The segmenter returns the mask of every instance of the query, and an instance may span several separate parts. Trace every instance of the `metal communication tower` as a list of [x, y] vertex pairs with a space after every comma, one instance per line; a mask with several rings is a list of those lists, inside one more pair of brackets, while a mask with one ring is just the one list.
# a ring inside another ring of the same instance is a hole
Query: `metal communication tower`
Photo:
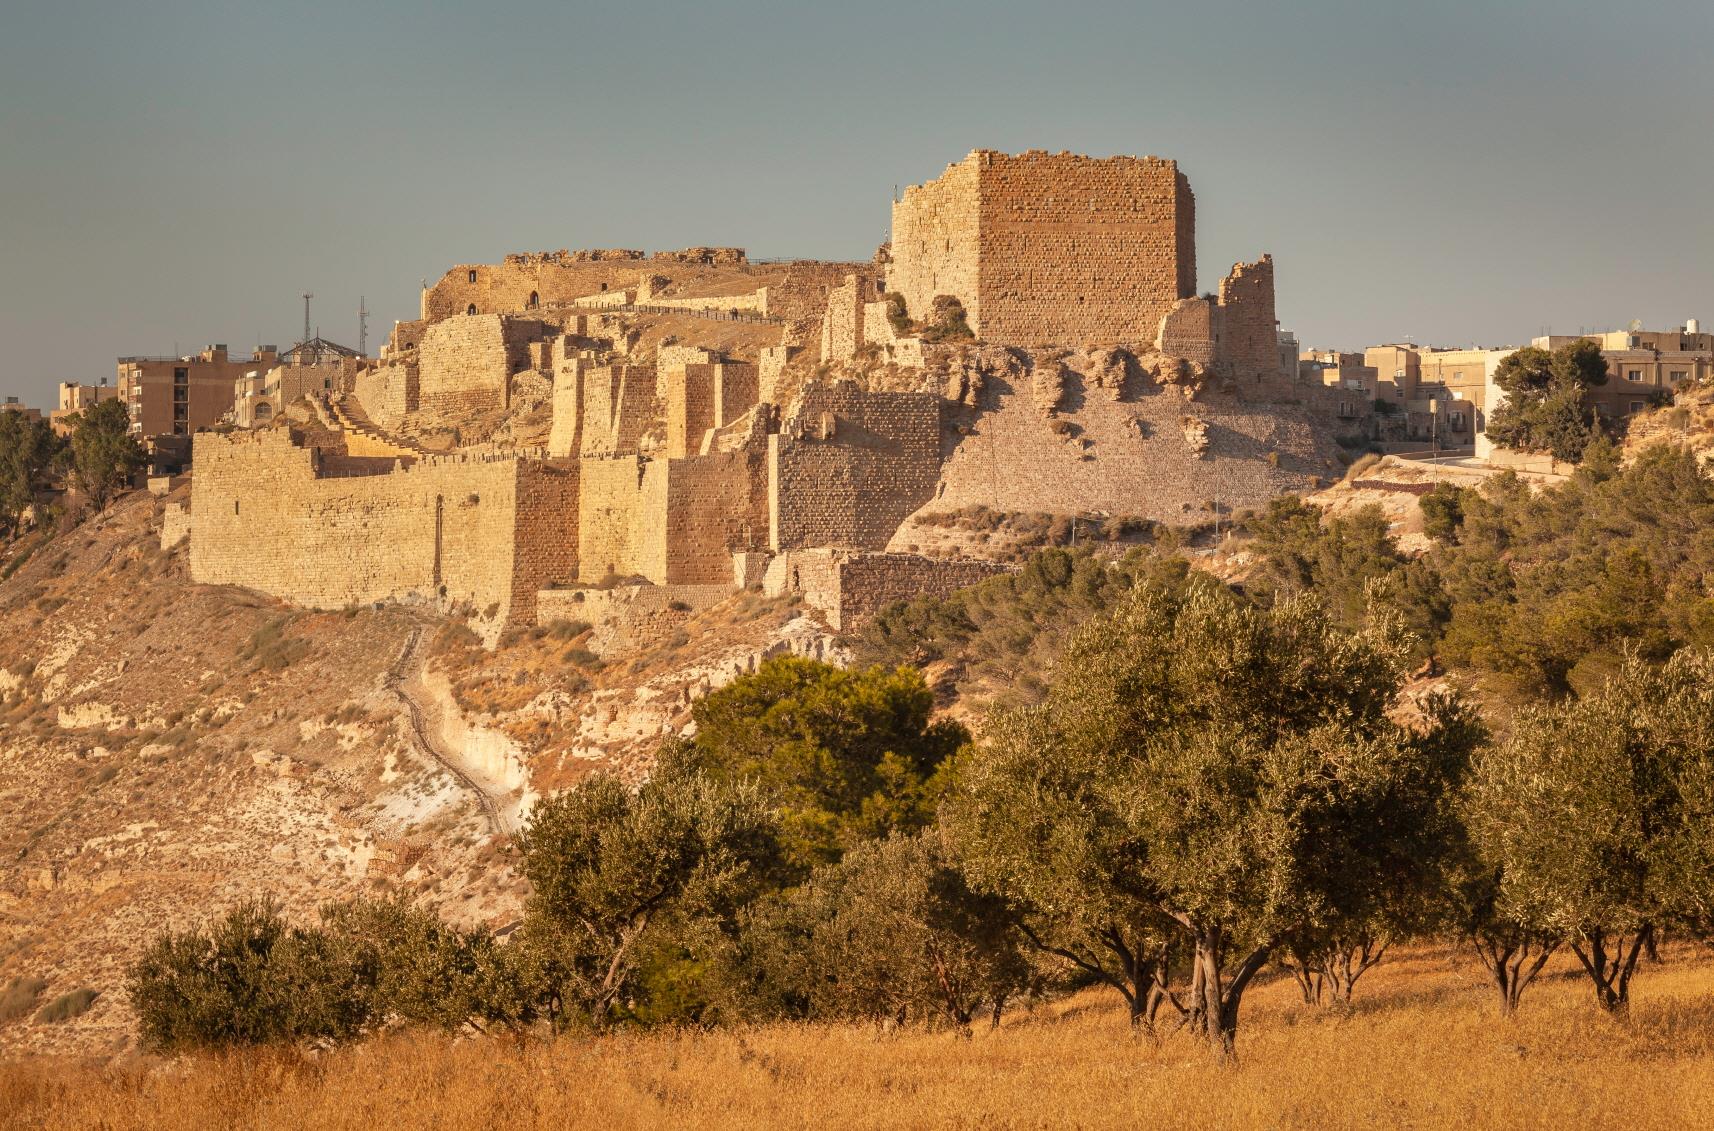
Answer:
[[360, 306], [358, 314], [359, 322], [358, 351], [361, 356], [367, 357], [367, 327], [366, 323], [369, 312], [367, 311], [364, 297], [360, 295]]
[[301, 340], [306, 343], [310, 341], [311, 336], [310, 301], [313, 297], [313, 293], [306, 293], [301, 294], [304, 301], [304, 329], [303, 336]]

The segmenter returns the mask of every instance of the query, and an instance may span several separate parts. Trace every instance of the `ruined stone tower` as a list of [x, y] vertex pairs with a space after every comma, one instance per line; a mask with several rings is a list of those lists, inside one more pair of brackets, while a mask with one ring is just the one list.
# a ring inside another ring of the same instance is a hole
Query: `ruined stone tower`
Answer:
[[1147, 157], [1098, 158], [1032, 151], [1016, 156], [976, 149], [936, 180], [910, 187], [892, 207], [892, 264], [887, 273], [887, 289], [903, 294], [911, 317], [926, 318], [937, 295], [954, 296], [962, 303], [972, 329], [984, 340], [1020, 343], [1105, 343], [1154, 341], [1162, 320], [1178, 300], [1193, 297], [1196, 290], [1194, 197], [1174, 161]]

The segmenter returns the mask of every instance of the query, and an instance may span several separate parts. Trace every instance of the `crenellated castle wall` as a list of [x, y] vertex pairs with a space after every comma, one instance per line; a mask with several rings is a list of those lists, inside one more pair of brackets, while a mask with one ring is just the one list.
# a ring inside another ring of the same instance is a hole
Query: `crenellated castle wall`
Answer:
[[378, 474], [340, 473], [340, 461], [296, 442], [288, 428], [258, 432], [196, 435], [191, 508], [190, 572], [197, 582], [251, 587], [309, 607], [332, 609], [386, 599], [465, 603], [501, 624], [534, 620], [534, 592], [554, 580], [568, 580], [575, 569], [577, 467], [510, 458], [434, 457]]

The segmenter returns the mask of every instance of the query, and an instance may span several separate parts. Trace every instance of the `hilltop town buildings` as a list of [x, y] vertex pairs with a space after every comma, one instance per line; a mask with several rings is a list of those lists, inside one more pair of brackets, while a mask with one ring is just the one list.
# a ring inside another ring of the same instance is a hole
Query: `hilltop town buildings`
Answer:
[[128, 407], [132, 433], [140, 437], [187, 436], [217, 423], [232, 410], [235, 382], [249, 370], [270, 367], [279, 359], [274, 346], [258, 346], [252, 357], [233, 357], [225, 344], [215, 344], [197, 354], [184, 357], [120, 357], [117, 363], [117, 393]]
[[50, 412], [49, 417], [55, 431], [64, 434], [70, 430], [69, 418], [73, 415], [93, 407], [98, 403], [116, 398], [118, 394], [118, 386], [107, 384], [104, 378], [99, 385], [91, 385], [74, 382], [61, 382], [58, 393], [58, 407]]

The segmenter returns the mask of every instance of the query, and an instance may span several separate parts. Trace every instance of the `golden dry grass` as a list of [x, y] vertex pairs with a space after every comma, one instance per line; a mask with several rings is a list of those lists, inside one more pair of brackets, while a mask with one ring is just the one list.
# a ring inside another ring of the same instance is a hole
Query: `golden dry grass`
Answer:
[[526, 1044], [417, 1035], [392, 1036], [313, 1060], [273, 1054], [95, 1066], [41, 1060], [0, 1067], [0, 1126], [72, 1128], [322, 1128], [797, 1127], [1078, 1127], [1329, 1128], [1685, 1128], [1714, 1126], [1714, 959], [1684, 947], [1641, 975], [1628, 1025], [1597, 1016], [1586, 985], [1563, 963], [1532, 989], [1518, 1019], [1496, 1020], [1478, 970], [1454, 952], [1422, 948], [1371, 973], [1349, 1015], [1303, 1007], [1289, 982], [1264, 984], [1246, 1003], [1238, 1067], [1223, 1067], [1185, 1038], [1154, 1045], [1132, 1039], [1110, 997], [1093, 991], [965, 1039], [949, 1034], [884, 1034], [852, 1026], [772, 1026], [720, 1032], [671, 1032]]

